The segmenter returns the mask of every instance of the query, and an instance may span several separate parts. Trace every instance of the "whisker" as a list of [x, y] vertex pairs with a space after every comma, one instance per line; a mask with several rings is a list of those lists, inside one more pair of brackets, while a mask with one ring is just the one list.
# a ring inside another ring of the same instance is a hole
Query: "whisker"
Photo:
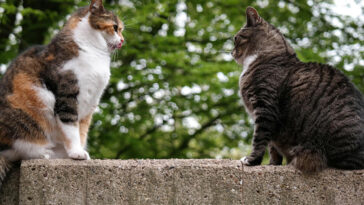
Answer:
[[139, 22], [140, 21], [133, 20], [131, 21], [123, 21], [125, 25], [133, 25]]
[[231, 52], [232, 51], [222, 50], [218, 50], [215, 52], [222, 53], [226, 53], [230, 54]]
[[119, 50], [117, 50], [114, 56], [114, 60], [117, 61], [118, 60], [118, 56]]
[[136, 24], [124, 24], [124, 28], [138, 28], [140, 27]]
[[132, 14], [126, 14], [126, 15], [121, 17], [123, 21], [129, 20]]
[[133, 20], [131, 21], [123, 21], [124, 25], [124, 26], [128, 26], [135, 25], [139, 23], [139, 21]]
[[115, 62], [116, 60], [115, 55], [116, 57], [117, 50], [115, 50], [112, 54], [112, 61]]
[[123, 27], [125, 28], [123, 29], [131, 29], [129, 28], [134, 29], [139, 29], [139, 26], [135, 25], [136, 26], [131, 26], [127, 25]]
[[[130, 32], [129, 33], [133, 32], [137, 33], [135, 32], [139, 32], [139, 29], [126, 29], [126, 32]], [[124, 31], [125, 31], [125, 30], [124, 29]]]

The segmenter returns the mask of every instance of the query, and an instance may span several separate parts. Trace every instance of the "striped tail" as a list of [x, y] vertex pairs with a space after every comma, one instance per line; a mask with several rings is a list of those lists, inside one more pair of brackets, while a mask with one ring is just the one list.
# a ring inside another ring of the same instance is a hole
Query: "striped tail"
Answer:
[[5, 157], [0, 156], [0, 189], [1, 189], [2, 184], [8, 172], [11, 168], [11, 162], [4, 158]]

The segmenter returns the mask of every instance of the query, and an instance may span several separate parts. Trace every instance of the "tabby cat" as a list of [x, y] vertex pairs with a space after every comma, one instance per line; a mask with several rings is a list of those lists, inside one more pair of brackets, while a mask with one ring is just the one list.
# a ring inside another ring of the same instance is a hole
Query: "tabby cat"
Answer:
[[86, 149], [87, 134], [92, 115], [110, 78], [110, 55], [116, 49], [121, 48], [124, 41], [122, 34], [123, 24], [115, 14], [105, 9], [101, 0], [92, 0], [90, 5], [80, 9], [71, 16], [64, 27], [53, 39], [48, 45], [31, 47], [16, 58], [10, 65], [0, 81], [0, 184], [9, 168], [10, 162], [25, 159], [43, 158], [47, 159], [57, 158], [90, 159]]
[[240, 91], [246, 110], [255, 122], [253, 141], [253, 149], [250, 155], [242, 159], [243, 164], [250, 166], [261, 164], [265, 151], [268, 145], [270, 154], [270, 165], [282, 165], [282, 156], [286, 157], [288, 163], [305, 173], [317, 172], [327, 167], [352, 170], [353, 169], [364, 169], [364, 101], [362, 95], [343, 73], [330, 65], [315, 63], [303, 63], [296, 56], [295, 52], [279, 31], [259, 16], [255, 8], [249, 7], [246, 10], [247, 23], [235, 36], [235, 48], [231, 52], [237, 63], [243, 65], [243, 72], [240, 78]]

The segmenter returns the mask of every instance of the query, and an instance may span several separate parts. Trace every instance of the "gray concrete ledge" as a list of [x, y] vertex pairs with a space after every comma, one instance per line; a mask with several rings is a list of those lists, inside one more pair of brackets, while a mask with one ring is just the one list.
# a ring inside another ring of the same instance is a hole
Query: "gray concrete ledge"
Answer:
[[351, 171], [327, 170], [319, 174], [308, 176], [304, 175], [288, 166], [272, 166], [242, 167], [240, 161], [234, 160], [173, 160], [95, 160], [85, 161], [63, 160], [37, 160], [23, 161], [19, 170], [15, 168], [8, 178], [0, 192], [0, 204], [116, 204], [230, 204], [337, 204], [364, 204], [364, 171]]

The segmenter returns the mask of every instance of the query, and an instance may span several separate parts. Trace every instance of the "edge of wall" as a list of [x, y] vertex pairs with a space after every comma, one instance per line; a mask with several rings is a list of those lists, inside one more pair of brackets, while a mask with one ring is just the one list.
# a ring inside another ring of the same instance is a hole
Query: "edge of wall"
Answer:
[[20, 169], [14, 169], [5, 182], [0, 193], [0, 204], [151, 204], [341, 204], [364, 204], [364, 170], [356, 171], [326, 170], [316, 175], [303, 175], [289, 166], [271, 166], [243, 167], [239, 160], [225, 160], [203, 159], [196, 160], [180, 159], [171, 159], [169, 160], [92, 160], [86, 161], [64, 160], [28, 160], [21, 163]]

